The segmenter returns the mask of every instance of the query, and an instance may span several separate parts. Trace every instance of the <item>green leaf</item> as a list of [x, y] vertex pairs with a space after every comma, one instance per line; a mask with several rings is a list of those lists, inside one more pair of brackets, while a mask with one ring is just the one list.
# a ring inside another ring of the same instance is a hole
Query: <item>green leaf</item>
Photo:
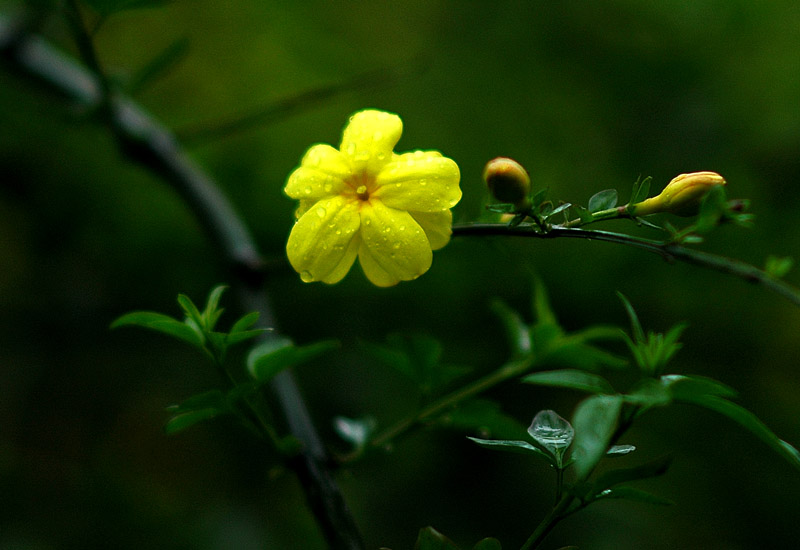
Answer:
[[254, 330], [244, 331], [233, 333], [228, 334], [225, 344], [229, 346], [240, 343], [247, 340], [261, 335], [269, 331], [269, 329], [256, 329]]
[[771, 255], [767, 258], [764, 270], [770, 277], [778, 279], [783, 277], [790, 271], [795, 261], [790, 257], [779, 257]]
[[473, 550], [502, 550], [501, 544], [497, 539], [493, 538], [485, 538], [478, 542], [473, 548]]
[[546, 219], [549, 219], [560, 213], [565, 212], [572, 207], [572, 203], [563, 203], [556, 207], [552, 211], [547, 214]]
[[800, 469], [800, 451], [787, 442], [779, 438], [753, 413], [741, 406], [716, 395], [704, 395], [687, 392], [681, 394], [680, 398], [676, 397], [676, 401], [697, 405], [722, 414], [748, 430], [760, 439], [781, 456], [787, 460], [796, 468]]
[[183, 294], [179, 294], [177, 300], [181, 308], [184, 312], [187, 318], [192, 321], [196, 325], [198, 329], [202, 330], [206, 328], [204, 322], [203, 316], [189, 297]]
[[107, 16], [121, 11], [146, 8], [152, 8], [159, 7], [167, 3], [169, 0], [85, 0], [86, 4], [93, 8], [99, 14], [103, 16]]
[[624, 483], [661, 476], [665, 473], [671, 464], [672, 458], [668, 456], [659, 458], [644, 464], [630, 468], [610, 470], [599, 475], [595, 481], [591, 484], [592, 488], [591, 490], [592, 498], [597, 498], [600, 493], [619, 484]]
[[179, 404], [167, 407], [167, 410], [176, 414], [183, 413], [200, 409], [213, 408], [227, 408], [227, 401], [222, 391], [218, 389], [215, 389], [191, 396]]
[[563, 370], [537, 372], [522, 378], [522, 382], [538, 385], [567, 388], [592, 393], [596, 393], [611, 394], [615, 393], [610, 383], [603, 377], [595, 374], [573, 369], [561, 369]]
[[178, 405], [174, 405], [166, 408], [174, 414], [165, 426], [165, 433], [174, 434], [202, 421], [222, 415], [231, 413], [232, 409], [225, 395], [219, 390], [212, 390], [192, 396]]
[[535, 316], [536, 324], [550, 324], [558, 326], [558, 322], [555, 314], [550, 304], [546, 289], [543, 283], [535, 279], [533, 288], [534, 292], [533, 301], [533, 309]]
[[656, 407], [665, 406], [672, 402], [672, 395], [668, 389], [661, 381], [650, 378], [645, 378], [628, 393], [623, 395], [624, 402], [636, 405], [642, 409], [640, 414], [648, 409]]
[[609, 448], [611, 439], [616, 428], [623, 401], [621, 396], [615, 395], [594, 395], [581, 402], [577, 407], [572, 424], [575, 430], [575, 437], [572, 456], [575, 461], [576, 475], [577, 479], [581, 480], [588, 476]]
[[681, 401], [686, 401], [696, 397], [708, 395], [713, 395], [726, 398], [733, 398], [737, 396], [738, 392], [732, 388], [716, 380], [709, 378], [696, 375], [665, 375], [660, 378], [661, 383], [669, 392], [673, 399]]
[[111, 325], [112, 329], [125, 326], [137, 326], [160, 332], [187, 342], [200, 348], [204, 346], [203, 336], [191, 327], [186, 324], [161, 313], [145, 311], [127, 313], [115, 320]]
[[637, 449], [632, 445], [626, 445], [613, 445], [606, 453], [606, 455], [611, 457], [616, 456], [621, 456], [629, 454]]
[[727, 210], [727, 199], [725, 190], [722, 185], [715, 185], [710, 188], [708, 192], [701, 202], [697, 219], [695, 225], [695, 231], [698, 233], [705, 233], [717, 226]]
[[648, 198], [652, 178], [648, 176], [642, 180], [638, 180], [634, 183], [631, 200], [629, 204], [636, 204], [643, 201]]
[[251, 351], [247, 359], [247, 367], [252, 376], [259, 382], [265, 382], [269, 380], [282, 370], [311, 360], [322, 354], [338, 347], [338, 341], [332, 340], [326, 340], [303, 346], [297, 346], [288, 339], [284, 338], [275, 338], [258, 346]]
[[179, 414], [171, 418], [166, 424], [164, 430], [169, 435], [175, 434], [192, 426], [202, 421], [214, 418], [228, 412], [230, 412], [217, 409], [210, 408], [206, 409], [201, 409], [185, 413]]
[[545, 458], [550, 464], [555, 466], [554, 457], [531, 444], [525, 441], [515, 440], [489, 440], [467, 436], [467, 438], [481, 446], [490, 449], [502, 450], [520, 454], [524, 454], [528, 455], [533, 454]]
[[243, 316], [234, 323], [230, 330], [231, 335], [232, 334], [249, 330], [258, 320], [261, 314], [257, 311], [253, 311]]
[[517, 357], [529, 354], [531, 351], [531, 340], [528, 326], [525, 323], [520, 315], [500, 300], [494, 300], [491, 305], [491, 309], [500, 319], [504, 327], [513, 356]]
[[588, 205], [588, 210], [593, 213], [613, 208], [617, 205], [618, 199], [618, 192], [614, 189], [606, 189], [597, 193], [590, 198]]
[[621, 293], [617, 291], [617, 295], [622, 302], [631, 323], [631, 327], [632, 341], [637, 344], [645, 343], [645, 336], [641, 324], [635, 311], [629, 300]]
[[214, 328], [223, 310], [218, 308], [219, 303], [222, 293], [227, 289], [227, 285], [218, 285], [210, 293], [204, 310], [202, 314], [203, 321], [202, 326], [208, 331], [212, 331]]
[[420, 530], [414, 549], [417, 550], [459, 550], [459, 547], [449, 539], [437, 531], [432, 527], [427, 527]]
[[437, 424], [447, 428], [480, 434], [486, 437], [494, 437], [503, 439], [520, 438], [526, 437], [526, 428], [514, 418], [502, 412], [501, 406], [497, 403], [488, 399], [472, 398], [461, 403], [456, 407], [448, 411], [435, 420]]
[[623, 499], [657, 505], [667, 506], [675, 503], [670, 500], [639, 489], [624, 486], [606, 490], [596, 496], [594, 500], [609, 499]]

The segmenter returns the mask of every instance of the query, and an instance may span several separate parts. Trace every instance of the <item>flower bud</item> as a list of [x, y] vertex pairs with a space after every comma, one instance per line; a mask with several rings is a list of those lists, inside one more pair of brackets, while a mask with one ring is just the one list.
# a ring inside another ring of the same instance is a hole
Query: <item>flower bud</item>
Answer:
[[649, 198], [642, 202], [630, 206], [629, 211], [632, 215], [639, 216], [664, 212], [672, 213], [681, 216], [692, 216], [698, 212], [699, 205], [712, 187], [726, 184], [725, 178], [714, 172], [705, 171], [678, 175], [669, 183], [659, 195]]
[[484, 168], [483, 177], [492, 195], [498, 200], [504, 203], [510, 203], [519, 207], [527, 204], [530, 187], [530, 178], [526, 170], [517, 162], [510, 158], [498, 157], [488, 162]]

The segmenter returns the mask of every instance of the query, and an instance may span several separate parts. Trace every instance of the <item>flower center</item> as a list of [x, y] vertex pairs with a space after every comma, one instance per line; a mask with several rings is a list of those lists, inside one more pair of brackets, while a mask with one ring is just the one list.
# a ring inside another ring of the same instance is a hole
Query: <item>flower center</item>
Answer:
[[359, 201], [369, 201], [371, 189], [373, 191], [373, 180], [367, 174], [359, 174], [351, 178], [348, 184]]

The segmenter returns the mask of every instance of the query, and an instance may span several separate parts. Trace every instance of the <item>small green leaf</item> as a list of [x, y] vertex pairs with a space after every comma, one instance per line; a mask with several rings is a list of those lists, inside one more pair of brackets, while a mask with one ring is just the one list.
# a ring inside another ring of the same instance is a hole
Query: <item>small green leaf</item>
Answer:
[[503, 302], [499, 300], [494, 300], [491, 305], [492, 310], [500, 319], [503, 325], [513, 356], [517, 357], [529, 354], [531, 350], [531, 340], [528, 326], [517, 312], [513, 310]]
[[234, 323], [230, 330], [231, 335], [232, 334], [249, 330], [258, 320], [261, 314], [257, 311], [253, 311], [243, 316]]
[[575, 430], [575, 437], [572, 455], [575, 461], [576, 475], [577, 479], [581, 480], [588, 476], [609, 448], [611, 438], [616, 428], [623, 401], [621, 396], [615, 395], [594, 395], [581, 402], [577, 407], [572, 424]]
[[182, 340], [201, 348], [203, 347], [204, 343], [202, 335], [186, 324], [166, 315], [154, 312], [142, 311], [128, 313], [120, 317], [111, 324], [112, 329], [125, 326], [137, 326], [157, 331]]
[[218, 285], [210, 293], [204, 310], [202, 314], [203, 321], [202, 326], [208, 331], [212, 331], [223, 310], [219, 309], [218, 305], [223, 292], [227, 289], [227, 285]]
[[645, 339], [644, 332], [634, 309], [629, 300], [621, 293], [617, 291], [617, 295], [622, 302], [631, 323], [631, 327], [632, 341], [637, 344], [645, 343]]
[[642, 409], [640, 413], [655, 407], [666, 406], [672, 402], [672, 395], [666, 386], [659, 380], [655, 380], [651, 378], [644, 378], [629, 392], [623, 395], [624, 402], [636, 405]]
[[795, 261], [790, 257], [779, 257], [771, 255], [766, 259], [765, 271], [769, 276], [778, 279], [783, 277], [790, 271]]
[[741, 406], [716, 395], [708, 395], [685, 393], [675, 401], [697, 405], [722, 414], [748, 430], [760, 439], [776, 452], [787, 460], [795, 467], [800, 469], [800, 451], [787, 442], [779, 438], [753, 413]]
[[537, 279], [534, 282], [533, 288], [534, 292], [533, 297], [533, 309], [535, 316], [536, 324], [558, 325], [558, 321], [550, 303], [546, 289], [543, 283]]
[[607, 380], [599, 375], [578, 370], [572, 369], [564, 369], [553, 371], [540, 371], [527, 376], [522, 379], [523, 382], [538, 385], [567, 388], [592, 393], [598, 393], [611, 394], [615, 393], [613, 388]]
[[472, 441], [485, 448], [494, 449], [529, 455], [532, 454], [542, 457], [555, 467], [554, 457], [531, 444], [525, 441], [513, 440], [490, 440], [466, 436]]
[[619, 484], [624, 483], [661, 476], [666, 472], [670, 465], [672, 458], [668, 456], [656, 459], [645, 464], [629, 468], [612, 470], [602, 473], [592, 484], [592, 493], [595, 498], [602, 492]]
[[597, 193], [590, 198], [588, 205], [588, 210], [593, 213], [613, 208], [617, 205], [618, 199], [618, 192], [614, 189], [607, 189]]
[[472, 433], [477, 433], [485, 437], [494, 437], [502, 439], [521, 438], [526, 437], [525, 427], [514, 418], [504, 413], [499, 404], [488, 399], [472, 398], [461, 403], [436, 419], [437, 424], [450, 429], [460, 430]]
[[202, 421], [214, 418], [228, 412], [230, 412], [217, 409], [210, 408], [206, 409], [201, 409], [179, 414], [171, 418], [166, 424], [164, 429], [167, 434], [170, 435], [180, 432]]
[[551, 212], [547, 214], [546, 218], [549, 219], [560, 213], [567, 211], [572, 205], [571, 203], [563, 203], [556, 207], [551, 211]]
[[179, 294], [177, 300], [181, 308], [184, 312], [188, 319], [195, 323], [199, 330], [205, 329], [203, 316], [189, 297], [183, 294]]
[[225, 344], [229, 346], [240, 343], [247, 340], [261, 335], [270, 330], [268, 329], [256, 329], [254, 330], [244, 331], [233, 333], [228, 334]]
[[333, 340], [326, 340], [303, 346], [297, 346], [288, 339], [284, 338], [276, 338], [258, 346], [251, 351], [247, 359], [247, 367], [252, 376], [259, 382], [265, 382], [269, 380], [282, 370], [311, 360], [322, 354], [338, 347], [338, 342]]
[[652, 178], [648, 176], [642, 180], [638, 180], [634, 183], [631, 200], [629, 204], [636, 204], [643, 201], [648, 198]]
[[502, 550], [501, 544], [497, 539], [493, 538], [485, 538], [478, 542], [473, 548], [473, 550]]
[[739, 394], [736, 390], [716, 380], [709, 378], [696, 375], [676, 375], [665, 375], [660, 377], [661, 384], [667, 389], [673, 399], [686, 401], [696, 397], [707, 395], [713, 395], [726, 398], [734, 398]]
[[176, 414], [183, 413], [200, 409], [213, 408], [218, 408], [222, 409], [227, 407], [227, 402], [225, 397], [220, 389], [211, 390], [189, 397], [179, 404], [167, 407], [168, 410]]
[[593, 500], [610, 499], [623, 499], [657, 505], [667, 506], [675, 503], [670, 500], [639, 489], [624, 486], [604, 491], [596, 496]]
[[445, 536], [437, 531], [432, 527], [427, 527], [420, 530], [414, 549], [415, 550], [459, 550], [458, 546]]
[[637, 449], [632, 445], [613, 445], [606, 453], [606, 455], [611, 457], [616, 456], [621, 456], [629, 454]]
[[166, 409], [174, 414], [164, 427], [167, 434], [173, 434], [192, 426], [199, 422], [232, 412], [228, 399], [220, 390], [211, 390], [193, 396], [176, 405], [171, 406]]

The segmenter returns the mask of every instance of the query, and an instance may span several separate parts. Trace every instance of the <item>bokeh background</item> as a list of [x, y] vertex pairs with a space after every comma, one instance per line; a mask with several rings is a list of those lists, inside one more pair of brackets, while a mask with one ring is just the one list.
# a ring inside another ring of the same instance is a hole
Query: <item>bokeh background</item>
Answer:
[[[312, 142], [336, 143], [349, 114], [367, 106], [398, 112], [406, 125], [398, 150], [438, 149], [461, 165], [464, 198], [454, 211], [457, 222], [479, 219], [487, 197], [479, 177], [484, 162], [497, 155], [512, 156], [529, 168], [535, 186], [549, 188], [553, 197], [583, 204], [598, 189], [618, 188], [624, 201], [636, 177], [652, 175], [656, 189], [681, 172], [712, 169], [727, 177], [730, 196], [751, 198], [757, 223], [751, 230], [725, 227], [709, 237], [706, 248], [762, 265], [768, 255], [797, 256], [800, 239], [800, 4], [794, 1], [694, 0], [572, 2], [510, 1], [302, 2], [176, 0], [163, 7], [113, 14], [95, 32], [100, 61], [123, 83], [177, 39], [189, 45], [181, 62], [135, 95], [146, 109], [189, 139], [192, 156], [216, 177], [254, 232], [266, 256], [285, 266], [283, 247], [292, 223], [293, 204], [280, 193], [286, 177]], [[188, 208], [161, 181], [122, 157], [108, 134], [75, 108], [15, 73], [4, 60], [0, 66], [0, 548], [77, 548], [324, 548], [295, 481], [237, 427], [223, 419], [169, 438], [162, 433], [165, 406], [216, 385], [215, 374], [197, 353], [152, 333], [108, 330], [114, 317], [137, 308], [177, 314], [176, 294], [187, 293], [198, 301], [228, 276]], [[421, 279], [389, 289], [371, 287], [356, 267], [339, 286], [305, 285], [287, 267], [279, 268], [267, 281], [281, 329], [299, 342], [340, 338], [342, 350], [296, 372], [326, 441], [342, 450], [330, 425], [334, 415], [374, 415], [385, 425], [411, 411], [416, 398], [406, 380], [359, 352], [359, 341], [382, 341], [392, 331], [427, 333], [443, 340], [446, 360], [486, 373], [507, 358], [507, 347], [488, 303], [497, 296], [530, 316], [531, 280], [539, 275], [563, 324], [573, 330], [593, 323], [626, 323], [615, 290], [630, 297], [646, 327], [662, 331], [683, 320], [690, 325], [672, 370], [716, 377], [742, 391], [740, 400], [785, 439], [800, 445], [800, 309], [775, 295], [724, 275], [666, 262], [642, 252], [605, 243], [462, 238], [435, 254], [433, 269]], [[791, 547], [800, 537], [800, 474], [731, 421], [688, 407], [650, 413], [625, 439], [639, 447], [626, 464], [672, 452], [676, 458], [668, 475], [641, 485], [678, 503], [669, 509], [622, 502], [601, 503], [559, 525], [544, 547], [745, 549]], [[524, 457], [481, 450], [458, 434], [427, 429], [340, 473], [339, 479], [370, 547], [412, 548], [418, 528], [433, 525], [467, 548], [485, 536], [496, 536], [509, 548], [519, 547], [552, 502], [552, 474]], [[324, 101], [307, 103], [291, 116], [232, 133], [203, 138], [198, 129], [370, 71], [378, 75]], [[491, 393], [525, 425], [539, 409], [552, 408], [569, 417], [579, 395], [511, 383]], [[69, 53], [76, 51], [67, 26], [55, 13], [42, 19], [42, 34]], [[21, 3], [4, 0], [0, 14], [20, 8]]]

